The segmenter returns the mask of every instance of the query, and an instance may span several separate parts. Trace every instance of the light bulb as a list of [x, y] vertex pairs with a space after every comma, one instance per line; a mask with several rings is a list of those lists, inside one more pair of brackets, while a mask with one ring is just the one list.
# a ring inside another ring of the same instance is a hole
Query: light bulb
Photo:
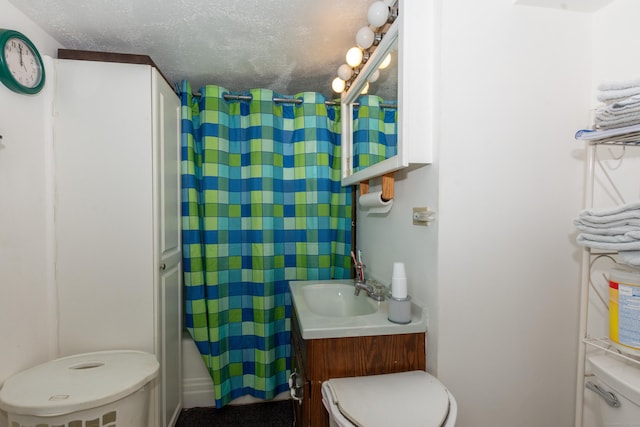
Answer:
[[377, 1], [371, 5], [368, 10], [368, 21], [371, 26], [378, 28], [384, 25], [387, 21], [389, 14], [389, 7], [382, 1]]
[[384, 69], [388, 67], [391, 61], [391, 54], [388, 54], [382, 62], [379, 67], [379, 69]]
[[340, 78], [345, 81], [349, 80], [353, 74], [353, 70], [350, 66], [346, 64], [342, 64], [338, 69], [337, 73]]
[[359, 47], [363, 50], [370, 48], [373, 44], [375, 37], [374, 32], [368, 27], [364, 27], [357, 31], [356, 38], [356, 42]]
[[372, 83], [376, 81], [377, 81], [378, 77], [379, 79], [380, 74], [379, 70], [375, 70], [370, 77], [369, 76], [368, 82]]
[[368, 93], [369, 87], [369, 83], [367, 82], [364, 87], [362, 91], [361, 90], [361, 94], [363, 94], [363, 95]]
[[361, 49], [357, 47], [353, 47], [347, 52], [346, 57], [346, 61], [348, 65], [354, 68], [360, 65], [363, 57], [363, 53]]
[[341, 79], [340, 77], [336, 77], [332, 82], [332, 88], [334, 92], [338, 93], [342, 93], [345, 89], [345, 80]]

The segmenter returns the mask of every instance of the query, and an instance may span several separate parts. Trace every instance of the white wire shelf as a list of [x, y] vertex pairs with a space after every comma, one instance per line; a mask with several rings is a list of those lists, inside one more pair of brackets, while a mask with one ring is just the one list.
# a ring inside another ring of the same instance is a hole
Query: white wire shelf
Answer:
[[640, 365], [640, 360], [627, 355], [623, 353], [613, 345], [609, 339], [605, 337], [594, 338], [592, 337], [583, 338], [583, 342], [588, 345], [599, 349], [636, 364]]

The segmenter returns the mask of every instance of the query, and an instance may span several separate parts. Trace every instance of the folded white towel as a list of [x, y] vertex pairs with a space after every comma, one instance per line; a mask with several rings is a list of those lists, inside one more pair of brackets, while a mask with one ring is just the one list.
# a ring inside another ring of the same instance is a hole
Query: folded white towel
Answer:
[[576, 238], [577, 243], [590, 248], [618, 252], [622, 262], [629, 265], [640, 267], [640, 201], [635, 201], [627, 204], [603, 208], [590, 208], [582, 210], [574, 221], [576, 228], [582, 232]]
[[605, 242], [597, 240], [591, 240], [586, 238], [584, 234], [579, 234], [576, 240], [578, 244], [588, 247], [596, 249], [615, 251], [640, 251], [640, 240], [635, 240], [627, 242]]
[[632, 210], [604, 216], [579, 216], [582, 223], [589, 226], [596, 227], [599, 225], [607, 227], [613, 227], [627, 224], [631, 221], [635, 221], [640, 219], [640, 211]]
[[634, 87], [640, 87], [640, 78], [633, 79], [622, 81], [606, 81], [602, 82], [598, 85], [597, 89], [601, 91], [617, 90]]
[[634, 101], [629, 101], [631, 98], [625, 100], [630, 102], [621, 103], [623, 102], [618, 102], [611, 104], [604, 104], [597, 108], [595, 112], [595, 118], [612, 118], [619, 117], [634, 113], [640, 110], [640, 97], [633, 100]]
[[636, 115], [640, 112], [640, 103], [631, 107], [625, 109], [611, 110], [610, 109], [604, 110], [597, 110], [595, 113], [595, 120], [613, 120], [621, 118], [628, 117]]
[[640, 268], [640, 251], [622, 251], [618, 252], [618, 256], [620, 261], [621, 262], [628, 265], [633, 267]]
[[596, 109], [594, 119], [595, 126], [599, 129], [609, 129], [629, 126], [640, 123], [640, 94], [635, 96], [618, 101], [611, 104], [605, 104]]
[[[640, 231], [640, 220], [631, 220], [620, 223], [593, 224], [575, 219], [574, 224], [579, 231], [590, 234], [607, 235], [623, 235], [629, 232]], [[630, 221], [633, 224], [629, 224]]]
[[612, 111], [613, 110], [624, 109], [640, 103], [640, 95], [635, 95], [633, 96], [619, 100], [613, 103], [608, 105]]
[[618, 89], [608, 90], [604, 91], [600, 91], [597, 96], [597, 100], [602, 102], [613, 101], [621, 100], [632, 96], [640, 94], [640, 86], [635, 86], [633, 87]]
[[[607, 218], [610, 217], [625, 213], [640, 215], [640, 201], [635, 201], [625, 204], [602, 208], [586, 208], [581, 211], [578, 216], [581, 219], [586, 219], [593, 222], [604, 222], [597, 219], [599, 218], [606, 218], [606, 223], [611, 219]], [[640, 216], [631, 216], [628, 218], [640, 218]]]
[[[640, 230], [640, 219], [636, 218], [631, 218], [629, 219], [624, 219], [619, 221], [601, 222], [593, 222], [580, 219], [575, 219], [573, 223], [578, 230], [595, 234], [623, 234], [633, 230]], [[613, 231], [610, 233], [605, 232], [609, 230]], [[624, 232], [617, 232], [620, 230], [624, 230]]]
[[582, 233], [578, 235], [580, 241], [584, 241], [606, 243], [629, 243], [638, 241], [640, 244], [640, 232], [635, 231], [623, 234], [613, 235], [606, 235], [596, 234]]
[[639, 113], [625, 117], [614, 119], [609, 119], [605, 120], [601, 119], [595, 119], [594, 123], [598, 129], [602, 129], [604, 130], [611, 129], [640, 124], [640, 111]]

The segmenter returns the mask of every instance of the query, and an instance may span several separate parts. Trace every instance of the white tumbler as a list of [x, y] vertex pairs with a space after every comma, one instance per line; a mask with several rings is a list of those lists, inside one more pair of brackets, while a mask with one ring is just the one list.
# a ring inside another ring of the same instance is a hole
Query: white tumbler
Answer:
[[405, 267], [404, 263], [400, 262], [394, 262], [393, 267], [392, 281], [391, 292], [393, 298], [399, 299], [403, 299], [407, 298], [408, 293], [407, 286], [407, 279], [406, 274]]

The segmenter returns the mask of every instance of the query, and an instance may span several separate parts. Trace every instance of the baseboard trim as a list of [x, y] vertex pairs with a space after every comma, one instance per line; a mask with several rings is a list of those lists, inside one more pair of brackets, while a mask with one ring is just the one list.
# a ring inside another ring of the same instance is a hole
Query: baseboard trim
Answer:
[[215, 400], [213, 388], [213, 384], [211, 378], [207, 377], [208, 378], [189, 378], [183, 379], [183, 391], [182, 396], [183, 404], [183, 408], [204, 407], [215, 407]]

